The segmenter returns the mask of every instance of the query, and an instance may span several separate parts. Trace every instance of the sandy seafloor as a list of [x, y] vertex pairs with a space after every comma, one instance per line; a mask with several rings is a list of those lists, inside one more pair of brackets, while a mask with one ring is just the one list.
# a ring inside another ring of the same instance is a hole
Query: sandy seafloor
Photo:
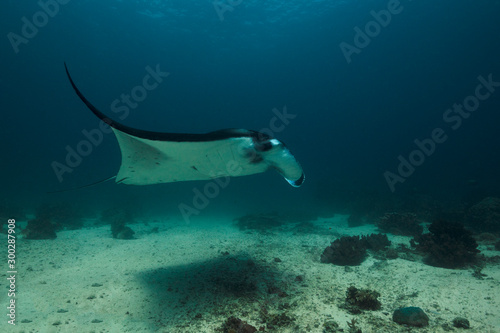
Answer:
[[[334, 320], [347, 332], [347, 321], [356, 318], [363, 332], [446, 332], [442, 326], [458, 316], [468, 318], [471, 330], [452, 329], [456, 332], [500, 332], [500, 265], [489, 265], [481, 271], [487, 276], [481, 280], [474, 277], [471, 269], [455, 270], [432, 267], [419, 262], [401, 259], [379, 260], [371, 256], [359, 266], [345, 267], [320, 262], [320, 254], [334, 239], [343, 235], [357, 235], [378, 232], [373, 225], [347, 228], [347, 215], [338, 215], [332, 218], [314, 220], [314, 229], [303, 231], [291, 224], [266, 234], [250, 231], [240, 231], [231, 218], [200, 218], [189, 224], [171, 219], [143, 222], [130, 225], [136, 232], [136, 240], [119, 240], [111, 238], [109, 226], [59, 232], [56, 240], [17, 240], [17, 268], [16, 327], [9, 325], [4, 313], [0, 332], [215, 332], [230, 315], [235, 316], [258, 328], [265, 325], [260, 320], [262, 312], [284, 313], [296, 319], [289, 326], [266, 332], [323, 332], [324, 321]], [[346, 289], [351, 286], [376, 290], [381, 294], [382, 309], [354, 315], [339, 307], [345, 300]], [[392, 322], [392, 313], [397, 307], [419, 306], [430, 316], [430, 325], [425, 328], [408, 328]], [[266, 292], [271, 284], [285, 292], [286, 296]], [[410, 238], [388, 236], [392, 242], [408, 244]], [[246, 286], [256, 285], [256, 290], [239, 292], [238, 285]], [[1, 292], [0, 297], [1, 304], [7, 304], [7, 292]], [[499, 255], [494, 251], [488, 251], [481, 245], [482, 252], [487, 255]], [[6, 279], [3, 271], [1, 286], [5, 291]], [[295, 281], [298, 275], [303, 275], [303, 281]], [[157, 226], [159, 233], [149, 232]]]

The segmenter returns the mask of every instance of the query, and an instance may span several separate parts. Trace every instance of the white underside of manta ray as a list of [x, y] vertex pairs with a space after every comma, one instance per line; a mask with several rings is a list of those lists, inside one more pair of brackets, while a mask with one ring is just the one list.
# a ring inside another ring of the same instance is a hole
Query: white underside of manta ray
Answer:
[[305, 179], [302, 168], [290, 151], [281, 141], [259, 132], [243, 129], [225, 129], [203, 134], [188, 134], [155, 132], [142, 130], [129, 127], [110, 119], [90, 103], [82, 94], [73, 81], [65, 64], [67, 74], [71, 84], [77, 95], [96, 116], [111, 127], [118, 141], [121, 150], [122, 160], [120, 168], [115, 178], [116, 183], [135, 185], [144, 185], [183, 181], [206, 180], [222, 177], [245, 176], [264, 172], [271, 169], [278, 171], [292, 186], [297, 187], [301, 186]]

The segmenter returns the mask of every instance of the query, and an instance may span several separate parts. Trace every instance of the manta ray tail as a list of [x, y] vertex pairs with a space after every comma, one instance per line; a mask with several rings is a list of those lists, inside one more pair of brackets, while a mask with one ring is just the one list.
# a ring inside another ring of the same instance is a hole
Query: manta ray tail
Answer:
[[89, 187], [105, 182], [116, 178], [116, 175], [115, 175], [99, 181], [89, 184], [81, 186], [69, 188], [66, 189], [53, 191], [47, 192], [49, 194], [66, 192], [76, 190], [85, 188]]

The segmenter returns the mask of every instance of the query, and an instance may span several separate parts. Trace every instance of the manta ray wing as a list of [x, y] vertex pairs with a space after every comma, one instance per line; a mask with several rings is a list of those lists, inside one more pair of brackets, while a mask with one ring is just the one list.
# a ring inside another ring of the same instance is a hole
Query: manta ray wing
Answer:
[[280, 141], [262, 133], [243, 129], [228, 129], [202, 134], [192, 134], [157, 132], [141, 130], [126, 126], [107, 117], [87, 100], [75, 85], [65, 64], [67, 75], [73, 88], [78, 96], [95, 115], [111, 127], [118, 141], [122, 156], [121, 166], [115, 179], [117, 183], [133, 185], [143, 185], [195, 180], [206, 180], [221, 177], [250, 175], [264, 172], [270, 169], [276, 170], [293, 186], [297, 187], [303, 184], [305, 177], [301, 166], [285, 145]]
[[238, 137], [212, 141], [183, 142], [165, 141], [156, 141], [134, 137], [120, 131], [113, 129], [119, 143], [122, 154], [122, 163], [116, 179], [121, 183], [126, 184], [141, 185], [192, 180], [206, 180], [220, 177], [249, 175], [266, 171], [269, 166], [264, 163], [249, 163], [249, 153], [244, 147], [252, 147], [252, 139], [247, 137]]

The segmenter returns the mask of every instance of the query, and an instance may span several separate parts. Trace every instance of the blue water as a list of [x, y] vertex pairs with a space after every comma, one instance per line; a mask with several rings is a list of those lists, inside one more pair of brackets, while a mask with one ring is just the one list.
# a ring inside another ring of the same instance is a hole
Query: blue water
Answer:
[[[306, 181], [300, 189], [292, 188], [275, 172], [232, 179], [199, 215], [249, 212], [299, 210], [320, 213], [376, 198], [390, 205], [426, 195], [437, 200], [473, 203], [488, 195], [499, 195], [499, 156], [500, 86], [479, 87], [480, 100], [475, 89], [484, 81], [500, 82], [500, 1], [403, 0], [398, 4], [393, 1], [249, 1], [156, 1], [46, 1], [45, 11], [36, 1], [5, 1], [1, 4], [0, 83], [2, 118], [0, 122], [2, 205], [30, 210], [44, 202], [66, 201], [86, 207], [90, 215], [109, 205], [136, 205], [149, 212], [179, 215], [178, 204], [192, 202], [195, 187], [202, 190], [207, 182], [190, 182], [139, 187], [107, 183], [63, 194], [45, 194], [50, 191], [88, 184], [116, 174], [120, 164], [120, 152], [114, 135], [109, 134], [71, 171], [57, 178], [52, 162], [65, 163], [67, 145], [75, 149], [85, 137], [81, 131], [98, 128], [99, 122], [72, 91], [62, 65], [66, 61], [76, 83], [91, 102], [108, 115], [119, 120], [111, 107], [113, 101], [142, 83], [149, 65], [170, 74], [121, 120], [127, 126], [156, 131], [202, 133], [224, 128], [245, 128], [257, 130], [269, 127], [274, 108], [296, 116], [274, 136], [285, 142], [305, 169]], [[408, 160], [412, 152], [415, 166], [403, 176], [398, 173], [399, 157]], [[414, 140], [427, 142], [437, 128], [440, 142], [427, 145], [427, 153], [419, 152]], [[447, 110], [466, 100], [474, 111], [450, 114]], [[402, 177], [391, 185], [386, 172]], [[345, 46], [357, 51], [347, 55]], [[26, 24], [37, 24], [36, 32]]]

